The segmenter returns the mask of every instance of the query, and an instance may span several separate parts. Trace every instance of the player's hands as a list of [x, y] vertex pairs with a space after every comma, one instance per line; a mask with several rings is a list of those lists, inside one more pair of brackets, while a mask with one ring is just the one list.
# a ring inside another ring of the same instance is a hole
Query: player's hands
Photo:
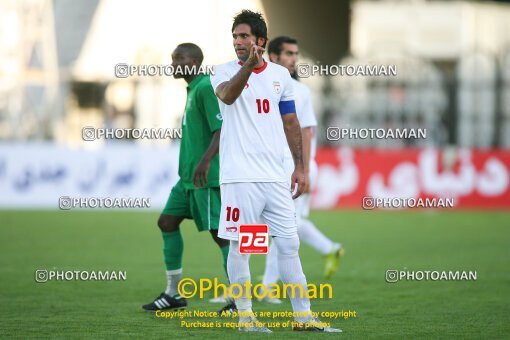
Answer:
[[[305, 176], [304, 171], [303, 169], [298, 167], [294, 171], [291, 177], [291, 192], [295, 192], [293, 196], [291, 197], [294, 199], [298, 198], [304, 191], [304, 190], [307, 185]], [[296, 187], [297, 184], [297, 189]]]
[[306, 193], [310, 193], [310, 178], [309, 173], [305, 171], [305, 186], [303, 192], [303, 193], [308, 194]]
[[207, 177], [208, 179], [208, 173], [210, 165], [210, 161], [206, 159], [202, 158], [195, 169], [193, 177], [193, 182], [196, 188], [197, 187], [204, 187], [208, 182]]
[[259, 46], [257, 46], [253, 41], [250, 49], [250, 53], [246, 63], [250, 66], [251, 66], [255, 67], [258, 63], [262, 61], [262, 54], [264, 53], [265, 49]]

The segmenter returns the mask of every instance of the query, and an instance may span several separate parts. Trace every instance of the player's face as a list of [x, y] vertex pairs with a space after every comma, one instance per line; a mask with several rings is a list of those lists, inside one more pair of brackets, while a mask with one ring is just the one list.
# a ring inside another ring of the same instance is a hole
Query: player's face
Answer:
[[195, 62], [189, 55], [185, 49], [181, 48], [176, 48], [173, 52], [171, 56], [172, 58], [172, 66], [174, 70], [173, 78], [177, 79], [184, 78], [184, 74], [180, 73], [181, 72], [176, 72], [176, 70], [181, 70], [185, 71], [185, 66], [188, 66], [190, 70], [191, 68], [195, 63]]
[[[232, 34], [233, 38], [233, 43], [236, 54], [239, 59], [243, 61], [247, 60], [249, 56], [252, 42], [256, 43], [257, 37], [251, 33], [251, 27], [246, 24], [238, 24], [234, 29]], [[262, 43], [259, 41], [259, 47]], [[260, 37], [259, 40], [264, 40]]]
[[298, 58], [299, 50], [297, 44], [284, 43], [282, 46], [282, 51], [278, 57], [277, 55], [275, 62], [285, 67], [289, 70], [290, 74], [294, 75], [296, 71], [296, 65]]

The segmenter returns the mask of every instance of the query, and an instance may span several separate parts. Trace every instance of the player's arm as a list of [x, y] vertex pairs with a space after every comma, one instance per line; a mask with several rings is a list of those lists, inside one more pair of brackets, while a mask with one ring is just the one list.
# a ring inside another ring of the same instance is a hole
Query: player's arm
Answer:
[[286, 137], [294, 162], [295, 168], [291, 178], [291, 191], [294, 192], [297, 183], [297, 189], [292, 199], [294, 199], [300, 196], [305, 189], [306, 183], [304, 172], [302, 141], [301, 129], [296, 113], [286, 113], [281, 116], [283, 122], [284, 130]]
[[196, 187], [203, 187], [207, 184], [208, 180], [207, 178], [211, 160], [215, 157], [219, 150], [219, 145], [221, 129], [219, 129], [214, 132], [210, 145], [202, 157], [195, 169], [193, 177], [193, 182]]
[[203, 155], [196, 167], [193, 176], [193, 182], [196, 187], [203, 187], [208, 184], [208, 175], [210, 166], [212, 159], [216, 156], [219, 151], [220, 135], [221, 134], [222, 118], [217, 98], [211, 85], [207, 85], [197, 89], [197, 97], [198, 105], [209, 128], [212, 134], [212, 137], [209, 146]]
[[310, 193], [310, 168], [312, 148], [312, 140], [315, 128], [317, 124], [311, 98], [311, 94], [309, 90], [307, 89], [305, 93], [302, 97], [302, 105], [298, 108], [300, 115], [299, 117], [302, 128], [301, 132], [303, 140], [303, 155], [304, 167], [306, 183], [304, 191], [306, 193]]
[[306, 181], [305, 182], [305, 187], [303, 191], [304, 193], [308, 193], [310, 190], [309, 170], [310, 168], [311, 148], [312, 132], [312, 127], [306, 127], [301, 129], [302, 139], [303, 154], [304, 172]]
[[222, 83], [218, 85], [215, 92], [217, 97], [223, 102], [228, 105], [232, 105], [235, 101], [241, 94], [253, 70], [258, 63], [262, 59], [262, 55], [265, 49], [252, 43], [252, 45], [249, 56], [247, 60], [238, 72], [229, 80]]

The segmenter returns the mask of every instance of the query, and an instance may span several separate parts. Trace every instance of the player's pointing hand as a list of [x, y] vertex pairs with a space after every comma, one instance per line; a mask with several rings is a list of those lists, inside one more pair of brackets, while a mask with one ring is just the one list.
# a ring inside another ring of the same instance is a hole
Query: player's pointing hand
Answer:
[[250, 53], [247, 62], [250, 65], [254, 66], [258, 64], [258, 63], [262, 61], [262, 54], [264, 53], [265, 49], [259, 46], [252, 42], [251, 48], [250, 49]]

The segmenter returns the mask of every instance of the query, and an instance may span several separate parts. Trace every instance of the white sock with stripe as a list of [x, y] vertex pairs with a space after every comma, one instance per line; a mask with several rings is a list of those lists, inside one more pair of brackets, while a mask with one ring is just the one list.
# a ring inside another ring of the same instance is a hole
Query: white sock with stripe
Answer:
[[168, 270], [166, 271], [167, 277], [167, 287], [165, 291], [165, 294], [172, 296], [178, 294], [178, 285], [183, 276], [182, 272], [182, 268], [180, 269], [172, 270]]

